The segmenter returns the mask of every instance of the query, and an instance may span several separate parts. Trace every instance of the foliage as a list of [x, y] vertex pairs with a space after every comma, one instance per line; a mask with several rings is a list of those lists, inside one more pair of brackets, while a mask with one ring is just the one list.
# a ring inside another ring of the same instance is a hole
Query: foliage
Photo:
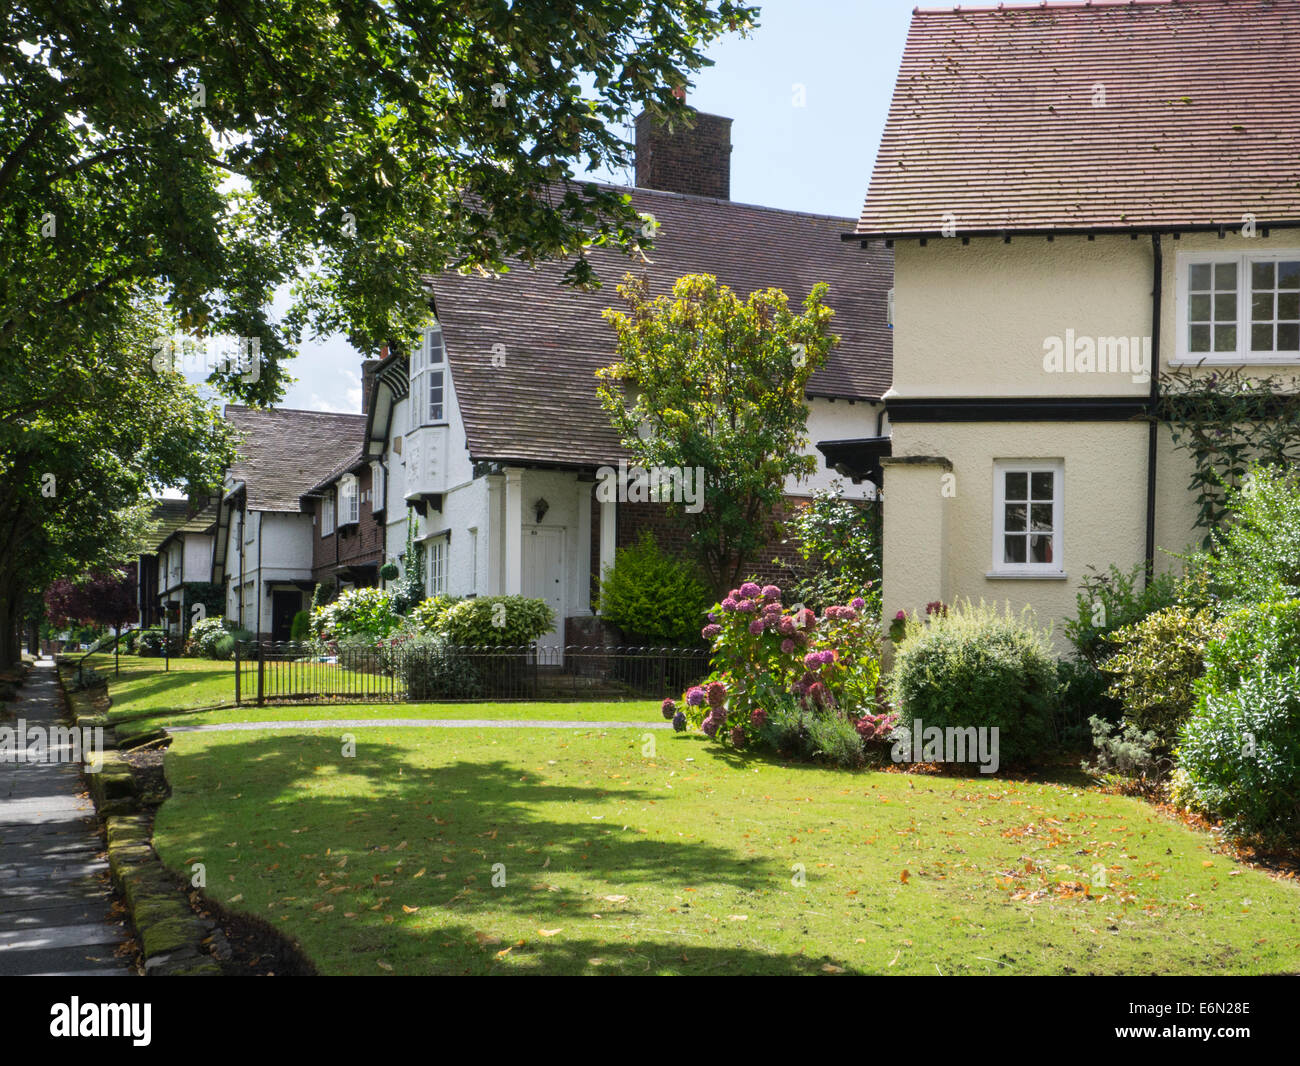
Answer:
[[406, 614], [424, 599], [426, 587], [424, 548], [417, 540], [419, 529], [418, 518], [413, 509], [408, 508], [406, 546], [404, 556], [404, 574], [392, 586], [390, 591], [394, 610], [399, 614]]
[[1216, 630], [1217, 640], [1206, 649], [1204, 676], [1198, 694], [1221, 695], [1234, 688], [1246, 677], [1259, 670], [1275, 673], [1282, 672], [1300, 662], [1300, 600], [1287, 600], [1255, 605], [1237, 610], [1226, 616]]
[[1173, 605], [1179, 599], [1179, 584], [1175, 575], [1168, 573], [1154, 575], [1146, 582], [1143, 563], [1126, 573], [1112, 563], [1107, 573], [1099, 573], [1092, 569], [1081, 581], [1081, 588], [1076, 597], [1076, 617], [1064, 623], [1064, 632], [1080, 658], [1097, 668], [1115, 651], [1113, 645], [1107, 638], [1119, 629], [1136, 623], [1154, 611]]
[[1204, 579], [1211, 596], [1230, 604], [1248, 604], [1300, 597], [1300, 483], [1294, 470], [1279, 470], [1256, 466], [1250, 469], [1239, 487], [1228, 490], [1225, 505], [1226, 520], [1210, 534], [1211, 548], [1192, 558], [1190, 568]]
[[901, 726], [908, 731], [918, 719], [925, 728], [997, 728], [1001, 763], [1028, 763], [1039, 757], [1052, 741], [1053, 713], [1057, 695], [1057, 670], [1045, 635], [1034, 625], [1028, 609], [1018, 617], [981, 602], [977, 607], [966, 601], [945, 610], [931, 612], [927, 623], [908, 618], [903, 642], [898, 645], [889, 683], [891, 703], [899, 710]]
[[484, 688], [474, 664], [451, 648], [445, 635], [424, 632], [387, 642], [387, 654], [395, 672], [406, 685], [409, 700], [474, 699], [484, 695]]
[[868, 613], [878, 616], [881, 578], [881, 508], [878, 502], [855, 503], [844, 497], [842, 483], [836, 479], [829, 488], [817, 490], [811, 502], [797, 510], [785, 523], [786, 539], [793, 539], [804, 566], [799, 568], [797, 580], [788, 593], [791, 599], [818, 608], [860, 597], [866, 599]]
[[134, 622], [138, 618], [136, 579], [136, 563], [130, 563], [122, 571], [94, 572], [77, 581], [62, 579], [54, 582], [45, 592], [44, 599], [49, 620], [59, 624], [74, 622], [105, 625], [118, 628]]
[[442, 623], [447, 610], [461, 598], [447, 595], [440, 595], [425, 599], [413, 607], [408, 616], [409, 622], [415, 631], [430, 633], [442, 631]]
[[327, 640], [338, 640], [356, 636], [367, 637], [373, 640], [387, 636], [397, 627], [399, 619], [394, 609], [392, 599], [387, 592], [376, 588], [356, 588], [347, 591], [331, 604], [312, 610], [312, 626], [315, 635]]
[[[683, 694], [680, 712], [675, 700], [664, 701], [664, 716], [682, 713], [684, 722], [703, 730], [708, 735], [738, 747], [755, 742], [804, 757], [820, 749], [836, 759], [847, 752], [834, 738], [852, 730], [860, 742], [849, 746], [861, 757], [861, 722], [874, 726], [880, 673], [879, 640], [874, 621], [863, 614], [864, 601], [828, 606], [819, 619], [811, 607], [789, 612], [782, 605], [780, 588], [745, 582], [715, 606], [701, 635], [712, 644], [710, 677]], [[811, 726], [813, 719], [838, 718], [844, 726]]]
[[296, 613], [291, 623], [290, 634], [290, 640], [296, 642], [305, 642], [311, 638], [311, 612], [303, 610]]
[[451, 644], [468, 646], [521, 646], [529, 644], [551, 630], [556, 622], [551, 607], [543, 600], [511, 595], [463, 599], [449, 606], [443, 614], [441, 629]]
[[1241, 836], [1261, 839], [1265, 844], [1293, 847], [1300, 841], [1300, 663], [1295, 663], [1278, 671], [1265, 664], [1252, 665], [1233, 688], [1206, 687], [1203, 697], [1182, 731], [1179, 757], [1199, 806], [1225, 820], [1230, 830]]
[[787, 295], [774, 288], [755, 292], [743, 300], [711, 275], [690, 275], [676, 280], [670, 293], [651, 299], [648, 279], [628, 275], [618, 290], [628, 310], [603, 313], [616, 335], [617, 362], [598, 371], [600, 400], [634, 462], [645, 469], [704, 471], [702, 508], [690, 514], [683, 503], [662, 503], [690, 531], [692, 548], [716, 591], [737, 580], [755, 551], [772, 538], [772, 511], [783, 502], [786, 477], [811, 475], [817, 462], [803, 451], [807, 447], [805, 385], [838, 339], [828, 333], [832, 310], [825, 305], [826, 283], [814, 284], [799, 313], [791, 311]]
[[190, 629], [185, 651], [188, 656], [216, 660], [227, 660], [233, 657], [236, 642], [249, 640], [253, 636], [250, 632], [223, 618], [215, 616], [209, 616], [196, 622]]
[[178, 651], [176, 638], [169, 639], [163, 630], [158, 627], [152, 627], [140, 631], [137, 643], [137, 654], [142, 657], [161, 657], [168, 649], [173, 656]]
[[700, 626], [711, 600], [697, 565], [682, 560], [661, 550], [650, 532], [645, 530], [636, 545], [616, 550], [614, 567], [606, 570], [600, 583], [599, 610], [601, 616], [640, 640], [674, 646], [688, 646], [698, 643]]
[[1095, 716], [1116, 724], [1123, 715], [1120, 702], [1109, 695], [1109, 677], [1086, 660], [1065, 657], [1057, 662], [1057, 682], [1056, 731], [1062, 747], [1071, 750], [1090, 747], [1092, 735], [1089, 720]]
[[383, 564], [379, 570], [379, 574], [380, 578], [387, 582], [397, 579], [400, 575], [400, 569], [395, 562], [389, 561]]
[[1149, 731], [1144, 732], [1132, 723], [1124, 723], [1117, 733], [1115, 724], [1094, 716], [1089, 721], [1092, 731], [1094, 749], [1091, 760], [1082, 764], [1084, 770], [1095, 775], [1105, 783], [1131, 788], [1135, 783], [1141, 786], [1157, 782], [1164, 778], [1173, 764], [1168, 756], [1159, 754], [1162, 743], [1156, 733]]
[[336, 599], [338, 594], [338, 583], [331, 578], [323, 582], [318, 582], [313, 591], [310, 612], [314, 613], [316, 609], [328, 605]]
[[1112, 679], [1109, 694], [1121, 702], [1125, 721], [1141, 732], [1154, 732], [1160, 752], [1167, 753], [1174, 746], [1178, 730], [1196, 703], [1195, 683], [1203, 671], [1203, 661], [1208, 645], [1223, 633], [1223, 627], [1210, 610], [1178, 605], [1155, 611], [1138, 622], [1120, 629], [1109, 638], [1117, 650], [1101, 667]]
[[188, 629], [194, 616], [193, 608], [197, 604], [202, 604], [204, 618], [221, 617], [225, 609], [225, 588], [222, 584], [207, 582], [186, 582], [181, 587], [181, 614], [180, 623], [183, 628]]
[[1231, 510], [1228, 495], [1241, 484], [1253, 464], [1280, 470], [1294, 469], [1300, 461], [1300, 381], [1275, 376], [1261, 377], [1242, 368], [1218, 368], [1206, 375], [1197, 367], [1183, 367], [1160, 376], [1161, 414], [1168, 421], [1174, 443], [1192, 454], [1194, 469], [1189, 488], [1196, 493], [1199, 506], [1197, 524], [1207, 530], [1206, 546], [1210, 544], [1210, 533], [1221, 525]]

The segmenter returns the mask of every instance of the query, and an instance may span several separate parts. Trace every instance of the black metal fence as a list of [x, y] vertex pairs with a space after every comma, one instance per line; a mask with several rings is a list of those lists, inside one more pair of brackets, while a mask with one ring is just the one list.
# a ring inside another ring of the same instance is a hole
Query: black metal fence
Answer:
[[615, 701], [676, 696], [705, 677], [709, 670], [707, 649], [583, 646], [465, 647], [417, 641], [397, 642], [379, 641], [332, 645], [292, 642], [239, 642], [234, 661], [236, 703], [278, 701], [414, 702], [529, 701]]

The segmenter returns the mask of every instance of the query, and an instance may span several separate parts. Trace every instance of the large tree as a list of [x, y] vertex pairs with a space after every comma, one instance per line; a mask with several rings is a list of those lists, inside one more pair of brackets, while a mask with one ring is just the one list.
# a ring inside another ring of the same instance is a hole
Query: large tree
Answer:
[[629, 275], [618, 289], [628, 310], [607, 310], [604, 315], [616, 333], [618, 362], [598, 372], [600, 398], [631, 457], [644, 469], [704, 471], [703, 508], [692, 512], [685, 501], [660, 501], [691, 529], [691, 544], [719, 594], [742, 577], [755, 552], [775, 533], [774, 514], [783, 499], [785, 478], [808, 476], [816, 470], [816, 460], [807, 454], [805, 385], [838, 339], [828, 332], [833, 311], [823, 303], [829, 286], [820, 282], [806, 295], [801, 312], [790, 309], [787, 295], [778, 289], [759, 290], [742, 299], [710, 274], [680, 277], [669, 294], [651, 298], [646, 278]]
[[[668, 120], [686, 115], [680, 96], [712, 40], [729, 30], [747, 32], [757, 9], [726, 0], [21, 0], [7, 8], [0, 41], [0, 540], [20, 548], [0, 559], [0, 665], [16, 653], [17, 604], [51, 580], [120, 559], [137, 523], [142, 493], [161, 484], [212, 485], [228, 443], [165, 361], [170, 336], [242, 338], [257, 363], [213, 365], [211, 379], [226, 395], [261, 405], [280, 398], [286, 379], [283, 363], [307, 328], [344, 331], [364, 353], [412, 336], [428, 314], [425, 276], [448, 268], [504, 269], [507, 258], [570, 257], [569, 281], [592, 280], [584, 254], [591, 245], [635, 248], [643, 225], [625, 194], [581, 180], [576, 169], [625, 166], [630, 152], [617, 127], [642, 106]], [[291, 281], [300, 297], [285, 320], [273, 321], [270, 298]]]

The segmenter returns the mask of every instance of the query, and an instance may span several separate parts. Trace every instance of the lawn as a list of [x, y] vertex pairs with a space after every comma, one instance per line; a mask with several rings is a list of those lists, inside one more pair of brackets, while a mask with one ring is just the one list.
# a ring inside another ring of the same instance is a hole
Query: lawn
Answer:
[[174, 793], [159, 811], [154, 842], [167, 865], [189, 877], [192, 862], [205, 863], [208, 894], [228, 907], [265, 918], [300, 943], [324, 974], [712, 973], [1060, 974], [1271, 973], [1300, 971], [1300, 886], [1240, 865], [1214, 850], [1215, 838], [1171, 820], [1146, 803], [1062, 783], [829, 770], [737, 756], [694, 736], [655, 732], [653, 752], [637, 730], [371, 729], [357, 735], [355, 756], [344, 757], [339, 731], [178, 735], [166, 758]]

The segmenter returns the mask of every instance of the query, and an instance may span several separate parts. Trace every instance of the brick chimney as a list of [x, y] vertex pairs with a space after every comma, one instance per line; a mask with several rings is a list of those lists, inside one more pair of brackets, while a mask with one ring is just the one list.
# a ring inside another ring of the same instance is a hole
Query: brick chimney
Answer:
[[635, 119], [635, 139], [636, 187], [723, 199], [730, 197], [731, 119], [695, 111], [693, 127], [686, 129], [679, 124], [671, 133], [646, 111]]
[[363, 362], [361, 367], [362, 389], [362, 414], [368, 414], [374, 389], [376, 371], [382, 361], [381, 359], [368, 359]]

